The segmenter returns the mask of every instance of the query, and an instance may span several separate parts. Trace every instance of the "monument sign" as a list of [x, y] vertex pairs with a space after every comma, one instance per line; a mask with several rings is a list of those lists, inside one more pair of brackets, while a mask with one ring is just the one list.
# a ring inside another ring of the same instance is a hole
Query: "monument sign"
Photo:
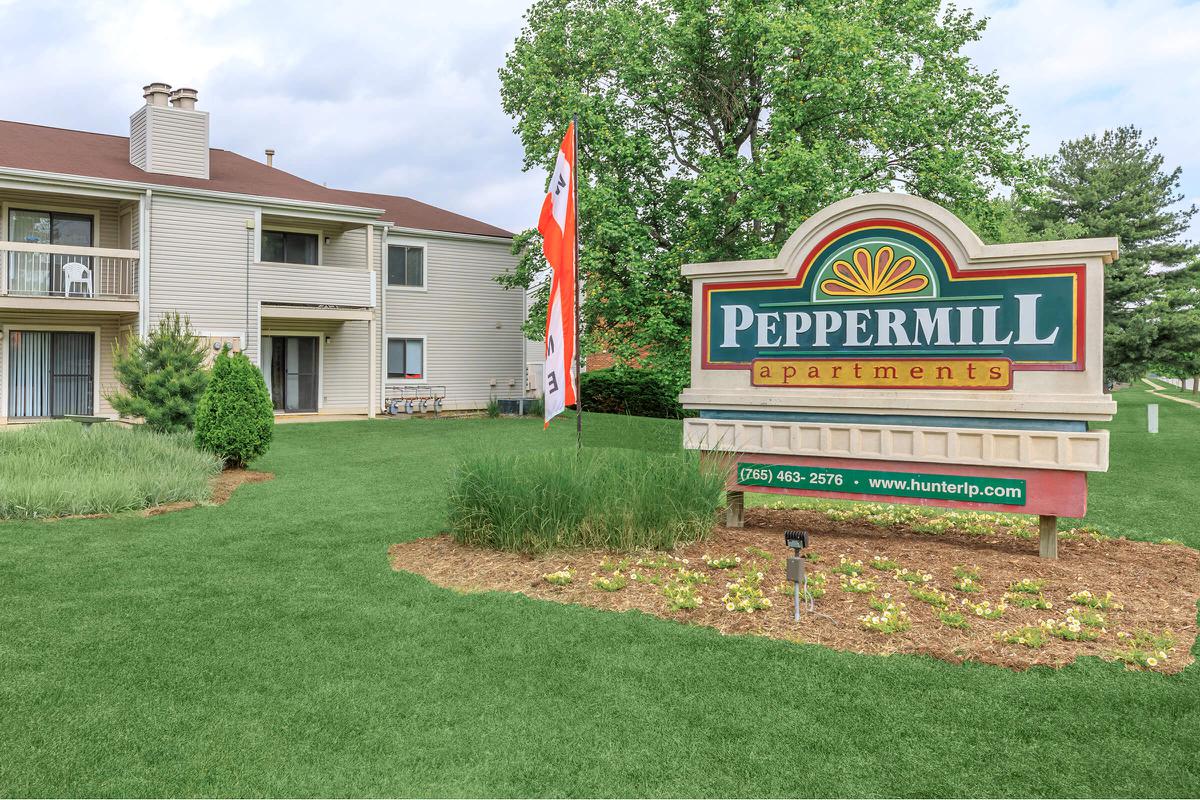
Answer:
[[931, 202], [899, 193], [862, 195], [836, 203], [810, 218], [791, 236], [775, 259], [685, 265], [682, 273], [693, 281], [692, 380], [680, 400], [700, 417], [685, 420], [684, 446], [731, 456], [729, 523], [742, 525], [742, 492], [755, 491], [1035, 514], [1041, 518], [1041, 555], [1056, 557], [1056, 517], [1085, 514], [1088, 472], [1108, 469], [1108, 434], [1088, 424], [1111, 419], [1116, 405], [1104, 392], [1102, 361], [1103, 266], [1117, 256], [1115, 238], [986, 245], [953, 214]]

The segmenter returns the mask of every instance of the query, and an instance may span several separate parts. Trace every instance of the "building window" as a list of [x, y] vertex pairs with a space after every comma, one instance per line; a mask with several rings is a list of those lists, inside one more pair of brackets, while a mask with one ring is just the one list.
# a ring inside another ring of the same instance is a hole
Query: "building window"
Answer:
[[423, 288], [425, 284], [424, 273], [424, 247], [403, 245], [388, 245], [388, 285], [415, 288]]
[[262, 249], [261, 258], [262, 262], [318, 265], [318, 235], [314, 233], [264, 230], [262, 234]]
[[389, 379], [423, 379], [423, 360], [424, 340], [419, 338], [389, 338], [387, 352], [387, 374]]

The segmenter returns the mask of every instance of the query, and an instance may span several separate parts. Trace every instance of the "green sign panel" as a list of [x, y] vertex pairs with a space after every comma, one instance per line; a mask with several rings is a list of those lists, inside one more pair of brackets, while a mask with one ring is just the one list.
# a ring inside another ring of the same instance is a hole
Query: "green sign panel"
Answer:
[[707, 369], [746, 369], [755, 359], [779, 358], [912, 357], [989, 357], [1009, 359], [1018, 369], [1083, 370], [1084, 274], [1082, 264], [976, 271], [959, 270], [946, 247], [921, 228], [896, 220], [869, 220], [840, 228], [815, 247], [793, 279], [710, 284], [704, 287], [703, 367]]
[[1026, 481], [1017, 479], [869, 470], [753, 463], [738, 463], [736, 478], [739, 485], [900, 497], [908, 497], [1021, 506], [1026, 504]]

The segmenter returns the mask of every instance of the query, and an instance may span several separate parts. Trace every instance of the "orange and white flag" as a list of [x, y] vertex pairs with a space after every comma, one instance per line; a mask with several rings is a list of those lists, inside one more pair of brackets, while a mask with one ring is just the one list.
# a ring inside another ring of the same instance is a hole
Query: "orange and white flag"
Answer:
[[571, 123], [561, 143], [548, 193], [542, 207], [538, 227], [543, 239], [543, 252], [551, 270], [551, 278], [545, 339], [545, 365], [543, 373], [544, 421], [546, 425], [569, 405], [576, 404], [575, 368], [576, 348], [575, 331], [576, 297], [575, 200], [575, 125]]

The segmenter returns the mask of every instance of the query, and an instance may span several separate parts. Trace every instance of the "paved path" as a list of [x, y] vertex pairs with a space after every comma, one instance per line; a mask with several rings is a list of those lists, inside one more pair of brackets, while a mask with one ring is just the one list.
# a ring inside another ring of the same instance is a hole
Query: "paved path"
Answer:
[[1198, 408], [1200, 408], [1200, 402], [1195, 401], [1172, 395], [1164, 394], [1167, 388], [1153, 382], [1146, 378], [1142, 378], [1142, 381], [1152, 388], [1151, 394], [1157, 397], [1182, 403]]

